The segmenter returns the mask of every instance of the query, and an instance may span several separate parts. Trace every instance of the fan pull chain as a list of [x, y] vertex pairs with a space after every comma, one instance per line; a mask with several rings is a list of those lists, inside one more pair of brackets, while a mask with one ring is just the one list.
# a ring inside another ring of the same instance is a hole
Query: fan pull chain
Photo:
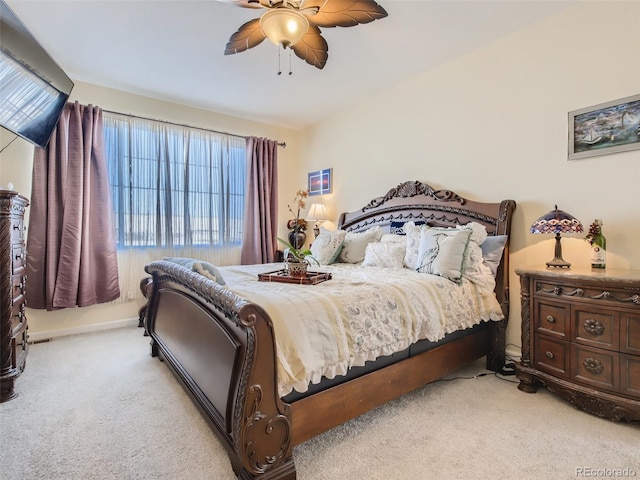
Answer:
[[278, 52], [278, 70], [277, 75], [281, 75], [281, 58], [280, 49], [279, 47], [277, 48]]
[[[281, 50], [282, 49], [278, 48], [278, 70], [277, 75], [281, 75], [282, 74], [281, 67]], [[291, 60], [291, 50], [292, 49], [288, 48], [289, 54], [289, 75], [292, 75]]]

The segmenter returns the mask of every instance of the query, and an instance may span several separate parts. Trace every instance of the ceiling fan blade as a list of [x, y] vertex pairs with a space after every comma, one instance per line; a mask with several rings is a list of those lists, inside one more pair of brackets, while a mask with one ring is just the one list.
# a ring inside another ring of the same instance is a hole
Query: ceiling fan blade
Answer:
[[319, 8], [318, 14], [307, 17], [310, 23], [320, 27], [350, 27], [355, 25], [368, 23], [388, 16], [387, 11], [374, 0], [306, 0], [303, 2], [304, 8], [315, 7]]
[[256, 9], [265, 7], [262, 2], [268, 3], [268, 0], [216, 0], [222, 3], [227, 3], [232, 4], [239, 7]]
[[326, 41], [321, 35], [320, 29], [316, 26], [310, 25], [308, 32], [303, 36], [301, 40], [291, 47], [296, 55], [311, 65], [319, 69], [323, 69], [328, 59], [328, 45]]
[[266, 37], [261, 28], [259, 19], [254, 19], [244, 24], [231, 36], [229, 41], [226, 46], [224, 54], [227, 55], [238, 53], [254, 47], [260, 44]]

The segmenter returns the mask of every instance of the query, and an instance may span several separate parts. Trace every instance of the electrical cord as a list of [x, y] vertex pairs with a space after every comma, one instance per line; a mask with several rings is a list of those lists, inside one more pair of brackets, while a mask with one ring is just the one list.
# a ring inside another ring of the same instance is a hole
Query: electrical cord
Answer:
[[490, 375], [490, 372], [485, 372], [472, 376], [459, 376], [446, 378], [442, 378], [435, 381], [444, 381], [465, 380], [471, 380]]

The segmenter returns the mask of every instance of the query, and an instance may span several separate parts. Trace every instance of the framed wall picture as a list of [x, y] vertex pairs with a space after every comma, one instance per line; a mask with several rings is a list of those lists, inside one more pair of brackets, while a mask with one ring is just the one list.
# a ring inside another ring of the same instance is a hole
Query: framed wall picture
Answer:
[[331, 168], [308, 173], [308, 185], [309, 195], [318, 195], [327, 194], [332, 192], [332, 170]]
[[570, 112], [569, 113], [569, 142], [568, 159], [571, 160], [624, 151], [640, 149], [640, 94]]

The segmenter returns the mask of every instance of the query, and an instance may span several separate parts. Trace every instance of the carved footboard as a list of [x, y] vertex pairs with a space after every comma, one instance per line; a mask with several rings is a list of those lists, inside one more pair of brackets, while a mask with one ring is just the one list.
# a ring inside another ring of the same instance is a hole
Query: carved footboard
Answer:
[[276, 351], [272, 321], [262, 308], [238, 296], [208, 279], [179, 265], [158, 260], [148, 265], [145, 270], [153, 276], [153, 286], [145, 316], [145, 328], [151, 338], [152, 355], [158, 355], [169, 364], [201, 408], [228, 452], [234, 470], [239, 478], [295, 479], [295, 469], [292, 453], [290, 408], [279, 399], [277, 392]]

